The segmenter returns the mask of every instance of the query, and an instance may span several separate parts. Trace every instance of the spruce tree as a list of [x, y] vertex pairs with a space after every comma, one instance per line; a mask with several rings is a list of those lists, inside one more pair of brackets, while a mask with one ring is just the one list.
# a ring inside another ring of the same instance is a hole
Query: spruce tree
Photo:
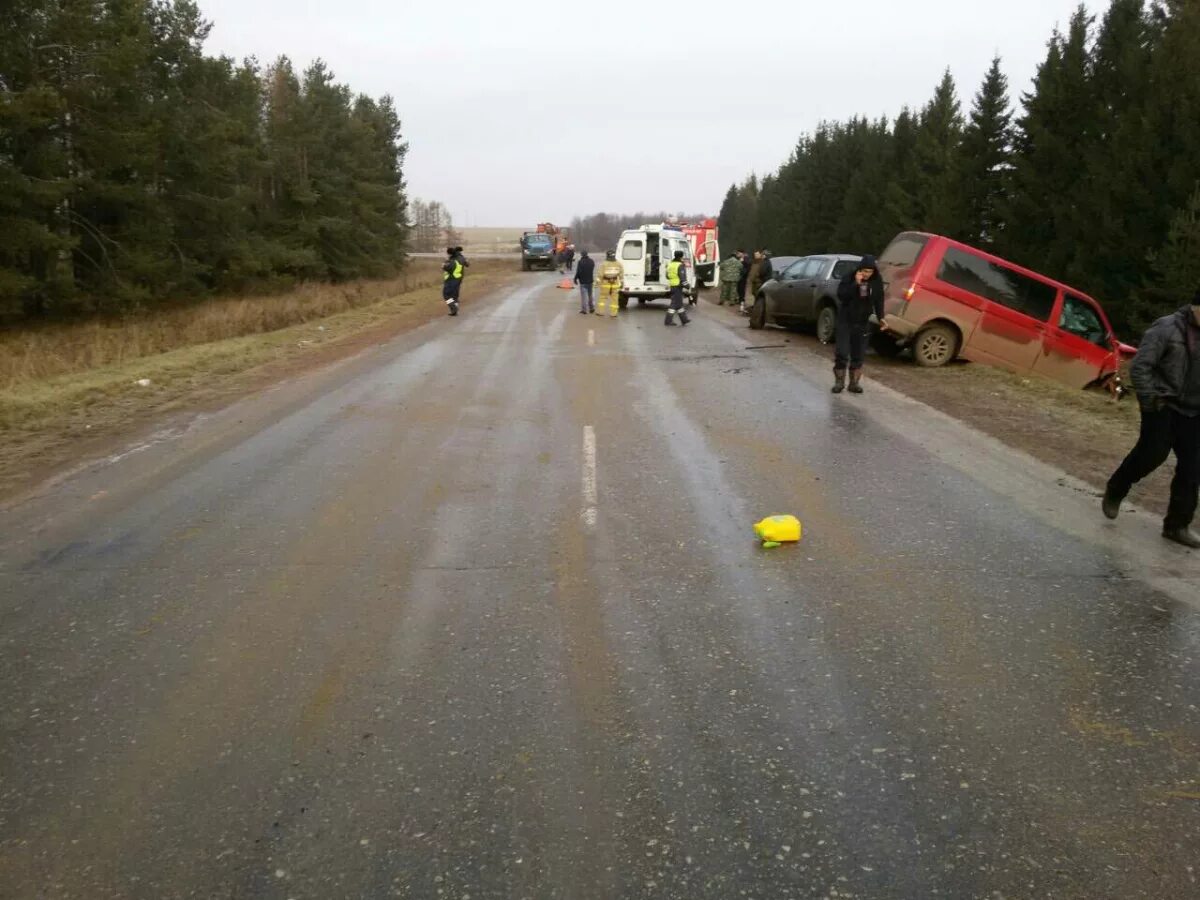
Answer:
[[954, 181], [954, 164], [962, 131], [962, 117], [952, 76], [947, 69], [930, 102], [922, 110], [913, 153], [916, 170], [916, 192], [914, 196], [918, 222], [923, 230], [941, 233], [953, 231], [961, 217]]
[[1011, 114], [1007, 80], [1001, 69], [1000, 59], [995, 57], [976, 96], [955, 158], [953, 177], [954, 191], [958, 199], [959, 219], [949, 233], [953, 237], [978, 246], [992, 245], [1003, 226], [1001, 215], [1008, 172], [1011, 166]]
[[1039, 67], [1032, 92], [1024, 97], [1024, 114], [1019, 118], [1012, 171], [1004, 209], [1005, 228], [997, 242], [1002, 253], [1016, 261], [1054, 277], [1065, 277], [1074, 258], [1089, 251], [1081, 243], [1081, 223], [1076, 207], [1090, 135], [1095, 123], [1089, 80], [1088, 38], [1091, 20], [1084, 6], [1073, 14], [1066, 37], [1056, 31], [1048, 46], [1047, 58]]

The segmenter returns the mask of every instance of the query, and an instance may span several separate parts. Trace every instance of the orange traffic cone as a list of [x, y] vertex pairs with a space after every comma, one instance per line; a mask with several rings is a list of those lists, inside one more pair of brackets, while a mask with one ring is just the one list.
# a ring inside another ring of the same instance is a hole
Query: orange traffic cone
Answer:
[[569, 279], [564, 279], [558, 284], [558, 288], [563, 289], [569, 290], [573, 289], [573, 282]]

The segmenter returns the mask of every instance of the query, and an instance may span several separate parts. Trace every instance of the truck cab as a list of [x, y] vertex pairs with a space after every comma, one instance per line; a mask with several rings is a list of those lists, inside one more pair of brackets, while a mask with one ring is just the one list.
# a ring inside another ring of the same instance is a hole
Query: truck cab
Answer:
[[556, 268], [555, 246], [553, 238], [548, 234], [540, 232], [525, 232], [520, 241], [520, 245], [522, 252], [522, 271], [530, 271], [534, 268], [544, 268], [550, 270]]
[[696, 272], [689, 240], [681, 228], [665, 224], [657, 224], [624, 231], [617, 242], [616, 255], [623, 268], [622, 286], [618, 299], [619, 308], [626, 308], [631, 298], [643, 303], [668, 297], [667, 266], [677, 251], [682, 251], [687, 274], [685, 292], [693, 296], [696, 288]]

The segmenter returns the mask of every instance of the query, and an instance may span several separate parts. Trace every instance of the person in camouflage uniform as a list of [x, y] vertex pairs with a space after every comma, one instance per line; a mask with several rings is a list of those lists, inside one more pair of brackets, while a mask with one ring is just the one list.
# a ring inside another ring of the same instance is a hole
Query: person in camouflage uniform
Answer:
[[737, 251], [721, 262], [719, 269], [720, 291], [720, 297], [718, 305], [727, 305], [734, 306], [737, 302], [737, 295], [738, 283], [742, 274], [742, 263], [740, 251]]

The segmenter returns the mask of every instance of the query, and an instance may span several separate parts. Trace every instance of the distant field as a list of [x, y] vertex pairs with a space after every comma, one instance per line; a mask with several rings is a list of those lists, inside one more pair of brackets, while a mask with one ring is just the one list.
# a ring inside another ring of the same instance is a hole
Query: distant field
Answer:
[[532, 230], [534, 225], [524, 227], [502, 228], [461, 228], [457, 229], [462, 235], [464, 253], [509, 252], [516, 253], [518, 249], [518, 242], [524, 230]]

